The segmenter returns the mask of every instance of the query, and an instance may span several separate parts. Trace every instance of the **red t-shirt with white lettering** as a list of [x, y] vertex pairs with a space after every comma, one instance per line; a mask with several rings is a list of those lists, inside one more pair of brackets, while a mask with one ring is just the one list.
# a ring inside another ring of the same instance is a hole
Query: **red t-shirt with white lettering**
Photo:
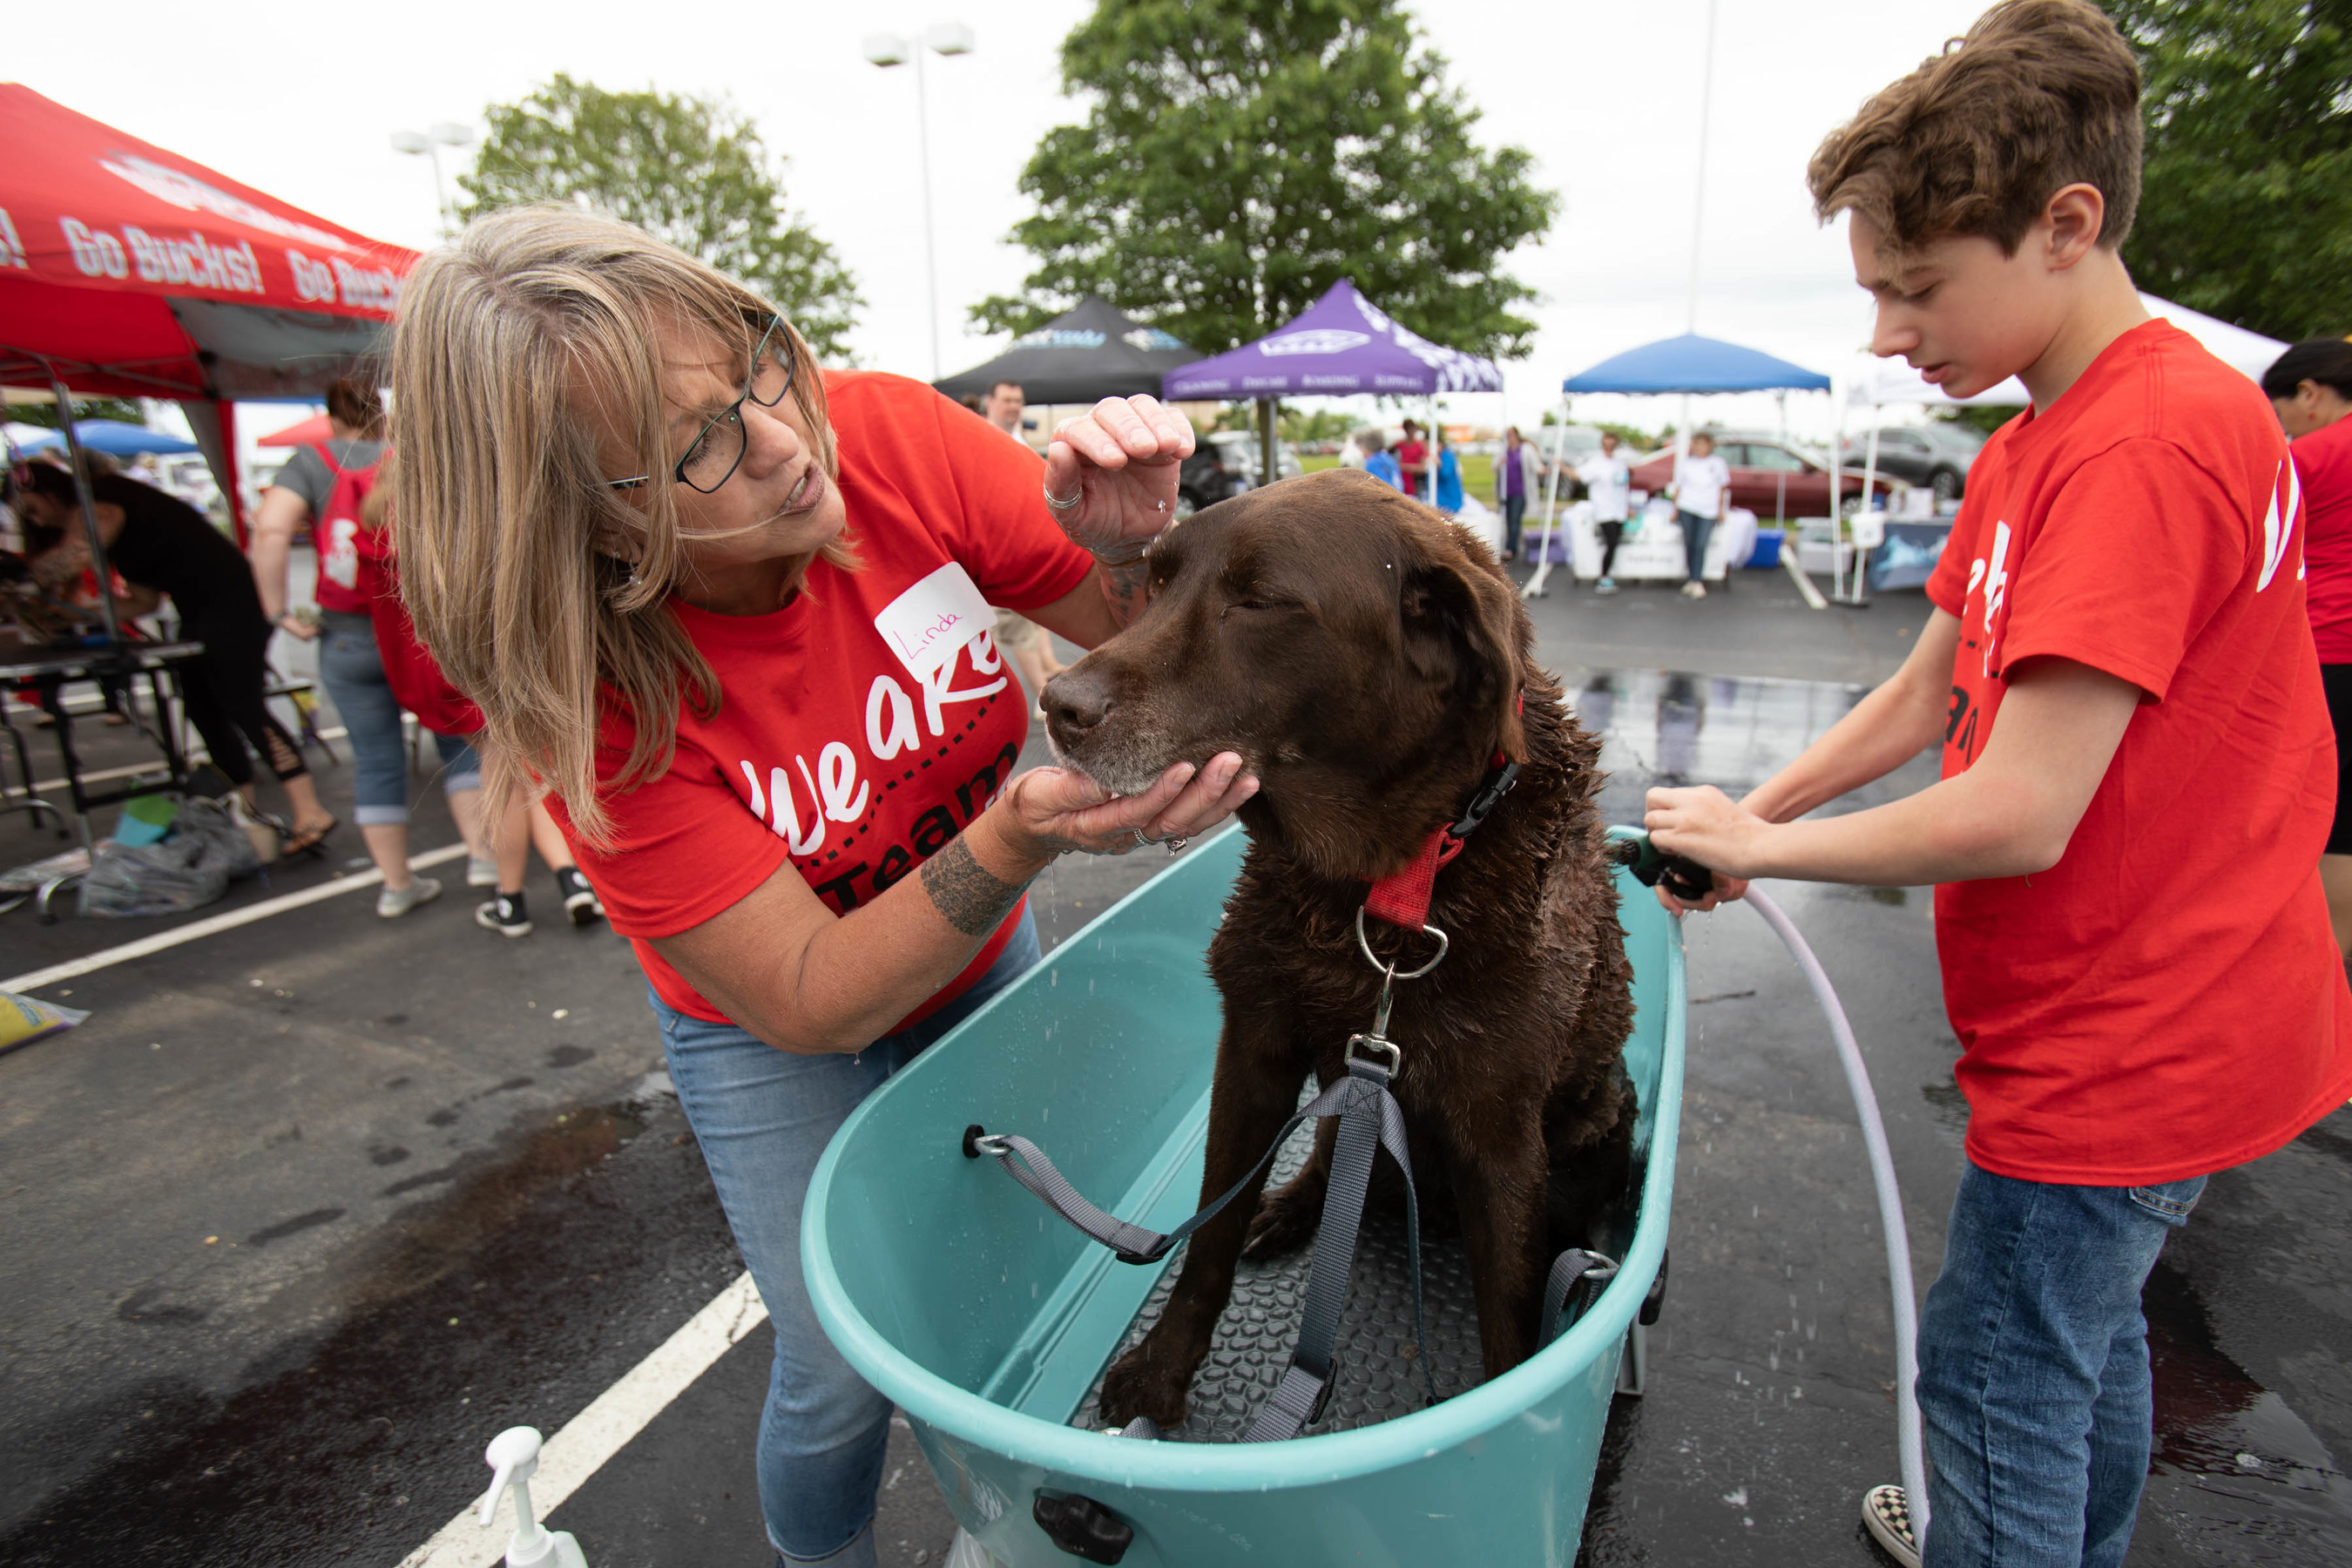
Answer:
[[[1091, 571], [1091, 558], [1060, 533], [1042, 502], [1042, 458], [923, 384], [884, 374], [847, 372], [824, 375], [856, 570], [816, 561], [793, 602], [766, 616], [722, 616], [672, 599], [670, 608], [718, 676], [721, 703], [711, 717], [679, 712], [676, 757], [664, 775], [630, 791], [602, 790], [616, 847], [604, 852], [571, 841], [615, 930], [630, 937], [655, 991], [674, 1009], [709, 1021], [726, 1020], [650, 946], [730, 908], [790, 860], [832, 910], [843, 914], [887, 889], [950, 840], [1008, 783], [1029, 727], [1029, 701], [992, 642], [993, 605], [1033, 610], [1072, 593]], [[993, 963], [1023, 912], [1018, 906], [962, 973], [896, 1026], [915, 1023], [961, 993]], [[635, 727], [614, 713], [601, 736], [600, 779], [612, 780], [625, 763]]]
[[2305, 552], [2308, 571], [2305, 592], [2317, 657], [2322, 664], [2352, 664], [2352, 418], [2346, 418], [2294, 440], [2290, 448], [2300, 482], [2305, 520]]
[[2301, 533], [2284, 439], [2257, 387], [2159, 320], [2120, 336], [2045, 413], [2022, 415], [1992, 437], [1972, 468], [1965, 504], [1927, 593], [1962, 621], [1942, 762], [1948, 778], [1983, 755], [2011, 671], [2039, 656], [2068, 658], [2133, 682], [2144, 697], [2062, 859], [2045, 873], [1945, 884], [1937, 890], [1937, 926], [1948, 1017], [1964, 1048], [1956, 1074], [1972, 1110], [1966, 1151], [1979, 1166], [2015, 1179], [2119, 1186], [2187, 1179], [2266, 1154], [2352, 1096], [2352, 1005], [2315, 869], [2334, 813], [2336, 753], [2303, 602]]

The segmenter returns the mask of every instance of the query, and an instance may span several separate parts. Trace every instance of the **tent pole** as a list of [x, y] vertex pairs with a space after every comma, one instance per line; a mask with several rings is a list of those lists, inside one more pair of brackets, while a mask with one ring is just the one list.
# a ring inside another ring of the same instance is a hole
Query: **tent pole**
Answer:
[[[1777, 469], [1776, 490], [1776, 529], [1785, 529], [1787, 468], [1782, 467]], [[1787, 389], [1781, 389], [1776, 395], [1780, 418], [1780, 438], [1783, 453], [1783, 462], [1787, 461], [1787, 450], [1789, 440], [1787, 413]]]
[[71, 395], [53, 365], [46, 363], [59, 414], [59, 425], [86, 531], [93, 574], [98, 584], [102, 624], [109, 644], [119, 644], [121, 639], [110, 570], [95, 510], [96, 504], [82, 448], [74, 427], [74, 406]]
[[1562, 458], [1570, 401], [1563, 395], [1556, 426], [1551, 464], [1547, 479], [1543, 543], [1538, 552], [1538, 566], [1522, 592], [1522, 598], [1545, 597], [1545, 584], [1551, 568], [1551, 544], [1554, 534], [1559, 465]]
[[1272, 484], [1280, 477], [1277, 457], [1278, 440], [1276, 430], [1277, 400], [1270, 397], [1257, 399], [1261, 426], [1261, 454], [1259, 484], [1264, 485]]
[[1833, 383], [1831, 392], [1833, 403], [1833, 433], [1832, 440], [1828, 509], [1832, 524], [1831, 535], [1833, 595], [1839, 589], [1837, 547], [1843, 505], [1843, 470], [1842, 458], [1845, 426], [1846, 400], [1840, 397]]
[[[1866, 444], [1865, 473], [1861, 499], [1862, 512], [1868, 512], [1874, 500], [1880, 432], [1879, 422], [1874, 416]], [[1858, 605], [1865, 602], [1863, 552], [1857, 537], [1855, 547], [1854, 580], [1850, 602]]]
[[181, 399], [180, 404], [199, 447], [224, 496], [233, 533], [241, 551], [248, 547], [249, 540], [237, 469], [234, 403], [219, 399]]

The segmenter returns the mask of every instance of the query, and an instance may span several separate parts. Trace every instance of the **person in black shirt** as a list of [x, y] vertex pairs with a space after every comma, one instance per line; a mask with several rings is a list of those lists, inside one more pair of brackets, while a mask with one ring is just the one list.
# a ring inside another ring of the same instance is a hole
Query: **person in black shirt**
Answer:
[[[294, 811], [287, 851], [316, 849], [338, 821], [322, 805], [293, 737], [267, 710], [265, 654], [271, 635], [248, 564], [236, 548], [192, 507], [163, 492], [121, 475], [101, 474], [90, 480], [99, 528], [110, 564], [135, 592], [124, 609], [143, 615], [167, 594], [178, 610], [183, 637], [204, 644], [204, 654], [184, 667], [183, 699], [188, 719], [204, 739], [213, 762], [251, 805], [255, 775], [247, 742], [263, 757], [286, 791]], [[91, 565], [72, 475], [57, 465], [36, 462], [25, 467], [14, 502], [25, 523], [34, 577], [53, 590], [69, 584]]]

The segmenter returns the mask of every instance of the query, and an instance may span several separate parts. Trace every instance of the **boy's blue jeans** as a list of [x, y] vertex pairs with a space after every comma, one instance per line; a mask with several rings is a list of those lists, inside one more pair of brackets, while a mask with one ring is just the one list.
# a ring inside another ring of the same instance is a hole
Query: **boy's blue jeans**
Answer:
[[2098, 1187], [2035, 1183], [1997, 1175], [1969, 1163], [1952, 1212], [1942, 1272], [1928, 1293], [1920, 1322], [1917, 1393], [1926, 1428], [1932, 1510], [1922, 1554], [1927, 1568], [2120, 1568], [2129, 1542], [2151, 1451], [2151, 1380], [2140, 1289], [2172, 1228], [2183, 1224], [2204, 1189], [2205, 1177], [2147, 1187]]
[[790, 1563], [824, 1563], [827, 1568], [866, 1568], [877, 1561], [871, 1530], [892, 1407], [842, 1359], [815, 1321], [799, 1259], [802, 1212], [814, 1168], [831, 1137], [867, 1094], [1039, 960], [1034, 915], [1025, 914], [997, 962], [965, 994], [913, 1027], [879, 1040], [857, 1055], [795, 1055], [772, 1047], [731, 1024], [713, 1023], [677, 1012], [652, 996], [672, 1080], [698, 1143], [735, 1239], [772, 1319], [775, 1355], [757, 1445], [757, 1485], [770, 1542]]

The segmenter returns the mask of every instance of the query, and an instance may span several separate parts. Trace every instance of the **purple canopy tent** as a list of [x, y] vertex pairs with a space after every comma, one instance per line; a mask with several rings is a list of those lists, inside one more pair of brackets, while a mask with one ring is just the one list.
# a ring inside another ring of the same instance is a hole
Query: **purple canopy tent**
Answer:
[[1365, 395], [1432, 397], [1444, 391], [1502, 392], [1502, 374], [1492, 362], [1430, 342], [1395, 321], [1343, 278], [1304, 312], [1268, 336], [1213, 357], [1169, 372], [1162, 377], [1162, 396], [1171, 401], [1250, 396], [1260, 403], [1264, 434], [1263, 474], [1276, 475], [1272, 404], [1281, 396]]

